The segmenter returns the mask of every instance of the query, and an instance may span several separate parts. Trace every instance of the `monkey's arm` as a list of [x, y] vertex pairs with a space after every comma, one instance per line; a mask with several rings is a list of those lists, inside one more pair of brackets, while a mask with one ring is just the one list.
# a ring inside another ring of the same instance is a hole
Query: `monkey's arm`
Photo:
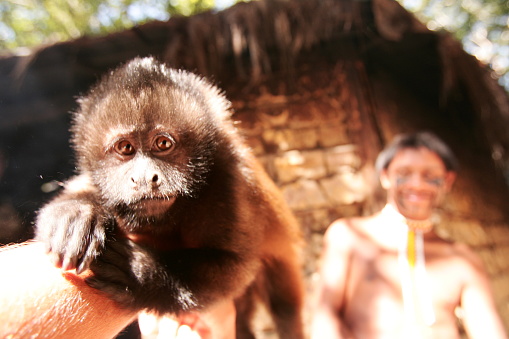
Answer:
[[161, 313], [178, 313], [185, 311], [200, 309], [222, 299], [232, 298], [242, 290], [253, 277], [252, 276], [254, 261], [245, 260], [235, 253], [218, 249], [197, 248], [181, 249], [164, 252], [155, 252], [141, 246], [126, 238], [107, 240], [105, 251], [90, 266], [95, 275], [86, 280], [91, 286], [104, 292], [125, 307], [136, 310], [147, 309]]
[[38, 213], [36, 221], [36, 239], [44, 243], [47, 251], [52, 253], [55, 265], [67, 270], [76, 268], [78, 273], [84, 271], [99, 253], [104, 244], [106, 236], [106, 229], [112, 222], [100, 204], [97, 193], [87, 175], [80, 175], [66, 182], [64, 190], [58, 196], [43, 207]]

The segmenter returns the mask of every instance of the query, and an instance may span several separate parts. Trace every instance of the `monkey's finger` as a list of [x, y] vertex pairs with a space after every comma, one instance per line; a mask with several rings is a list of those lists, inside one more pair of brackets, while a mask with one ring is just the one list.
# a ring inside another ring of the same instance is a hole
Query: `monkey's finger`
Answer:
[[79, 257], [76, 263], [76, 274], [80, 274], [86, 270], [91, 266], [91, 262], [99, 255], [99, 251], [96, 249], [94, 244], [91, 244], [83, 255]]
[[74, 269], [76, 267], [76, 263], [77, 261], [76, 257], [71, 257], [68, 256], [64, 257], [61, 268], [65, 271]]
[[128, 239], [109, 239], [106, 243], [102, 252], [96, 259], [90, 263], [90, 267], [96, 277], [104, 280], [113, 282], [117, 284], [121, 284], [126, 286], [130, 284], [132, 279], [131, 272], [130, 245]]
[[67, 244], [69, 243], [70, 229], [71, 218], [67, 215], [63, 215], [63, 216], [53, 221], [54, 222], [51, 234], [47, 243], [48, 251], [52, 253], [54, 265], [59, 268], [66, 270], [70, 263], [66, 260], [66, 256], [68, 256]]
[[50, 259], [54, 266], [58, 268], [61, 268], [62, 264], [63, 261], [61, 256], [58, 254], [53, 252], [49, 252]]
[[40, 241], [44, 244], [47, 253], [54, 252], [61, 253], [64, 246], [62, 244], [64, 243], [63, 238], [65, 238], [65, 234], [68, 224], [68, 220], [65, 215], [61, 213], [59, 206], [54, 207], [50, 206], [40, 211], [37, 221], [37, 230], [36, 239]]
[[115, 241], [111, 244], [107, 244], [107, 249], [98, 257], [96, 261], [99, 264], [92, 263], [94, 270], [106, 271], [107, 273], [120, 272], [130, 272], [131, 269], [128, 255], [123, 251], [118, 251], [119, 247]]
[[101, 291], [108, 295], [109, 297], [121, 305], [126, 307], [132, 304], [134, 300], [132, 291], [130, 289], [127, 285], [120, 283], [116, 283], [112, 281], [100, 278], [95, 275], [85, 279], [86, 284], [93, 288]]
[[92, 262], [100, 253], [100, 246], [96, 244], [95, 240], [94, 242], [89, 245], [87, 249], [83, 255], [79, 257], [76, 263], [76, 270], [77, 274], [80, 274], [90, 267]]
[[92, 261], [99, 256], [99, 255], [104, 249], [105, 244], [106, 240], [106, 234], [103, 225], [97, 224], [93, 229], [93, 233], [88, 235], [90, 237], [88, 246], [85, 249], [83, 253], [78, 259], [76, 265], [76, 271], [79, 275], [81, 273], [90, 267]]
[[92, 228], [90, 225], [93, 221], [90, 216], [76, 216], [70, 223], [67, 234], [67, 240], [64, 252], [64, 256], [62, 265], [62, 269], [67, 270], [75, 269], [82, 260], [84, 255], [91, 246], [91, 243], [93, 238], [90, 233]]

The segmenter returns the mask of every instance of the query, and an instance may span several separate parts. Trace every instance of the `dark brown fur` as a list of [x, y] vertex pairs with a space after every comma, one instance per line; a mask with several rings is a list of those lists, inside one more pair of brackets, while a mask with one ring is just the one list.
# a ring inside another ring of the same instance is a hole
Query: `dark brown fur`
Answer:
[[238, 338], [254, 338], [249, 322], [254, 294], [263, 295], [277, 326], [281, 338], [302, 339], [301, 309], [302, 299], [302, 284], [296, 244], [299, 240], [297, 225], [275, 186], [260, 167], [237, 133], [230, 119], [229, 103], [217, 89], [201, 78], [186, 72], [169, 69], [150, 58], [134, 60], [109, 74], [80, 101], [80, 108], [74, 116], [73, 142], [78, 162], [78, 175], [68, 182], [61, 194], [40, 210], [37, 220], [37, 238], [45, 243], [56, 259], [56, 265], [81, 272], [90, 267], [94, 275], [86, 281], [92, 286], [101, 290], [126, 307], [134, 309], [147, 309], [161, 313], [200, 310], [224, 298], [237, 298]]

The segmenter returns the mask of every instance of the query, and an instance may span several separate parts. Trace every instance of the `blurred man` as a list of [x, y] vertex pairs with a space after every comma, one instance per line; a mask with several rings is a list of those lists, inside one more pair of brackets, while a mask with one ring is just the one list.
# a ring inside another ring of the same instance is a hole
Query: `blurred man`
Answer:
[[455, 339], [460, 338], [455, 311], [457, 307], [461, 307], [465, 329], [471, 339], [493, 339], [506, 338], [505, 331], [495, 307], [489, 280], [480, 260], [467, 246], [446, 241], [437, 236], [433, 228], [434, 211], [453, 184], [457, 167], [455, 157], [442, 141], [429, 132], [398, 136], [379, 156], [377, 163], [382, 187], [387, 191], [387, 204], [382, 211], [372, 216], [338, 220], [331, 225], [325, 234], [318, 302], [312, 326], [312, 339], [343, 338], [367, 339], [388, 338], [435, 339], [440, 338]]

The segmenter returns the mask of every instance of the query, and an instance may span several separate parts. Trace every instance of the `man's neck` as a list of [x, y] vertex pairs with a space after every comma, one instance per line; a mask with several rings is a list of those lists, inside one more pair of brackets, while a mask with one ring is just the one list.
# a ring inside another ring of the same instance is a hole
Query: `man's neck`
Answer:
[[394, 219], [394, 221], [401, 222], [405, 224], [409, 230], [417, 231], [421, 231], [424, 233], [430, 232], [433, 228], [434, 224], [433, 220], [433, 216], [430, 214], [427, 219], [417, 220], [405, 217], [393, 204], [389, 203], [383, 209], [382, 213], [387, 215]]

